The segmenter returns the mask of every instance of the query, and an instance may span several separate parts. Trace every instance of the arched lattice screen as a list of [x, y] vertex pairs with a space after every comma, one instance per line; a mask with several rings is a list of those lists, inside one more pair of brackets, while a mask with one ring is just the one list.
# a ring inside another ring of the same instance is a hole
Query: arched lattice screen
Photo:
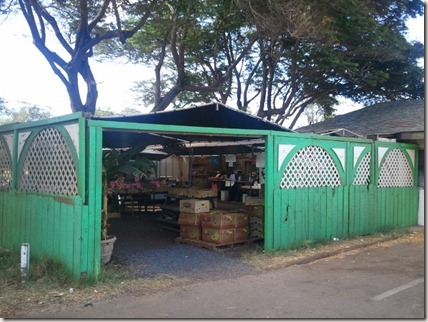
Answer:
[[62, 134], [56, 129], [52, 128], [48, 128], [41, 131], [34, 139], [31, 143], [24, 160], [19, 182], [19, 190], [25, 191], [66, 195], [78, 195], [78, 190], [76, 168], [70, 148]]
[[309, 146], [300, 150], [291, 158], [284, 171], [280, 184], [280, 188], [296, 188], [329, 186], [334, 187], [341, 185], [340, 175], [334, 162], [334, 161], [327, 151], [320, 147], [316, 146]]
[[11, 186], [12, 182], [12, 164], [8, 147], [4, 140], [0, 137], [0, 190], [9, 190]]
[[353, 185], [367, 185], [369, 184], [370, 176], [370, 171], [371, 153], [367, 153], [363, 158], [360, 163], [358, 167], [353, 181]]
[[381, 168], [379, 176], [378, 185], [380, 187], [409, 187], [413, 186], [413, 175], [412, 170], [408, 162], [406, 157], [403, 152], [399, 149], [395, 148], [388, 154]]

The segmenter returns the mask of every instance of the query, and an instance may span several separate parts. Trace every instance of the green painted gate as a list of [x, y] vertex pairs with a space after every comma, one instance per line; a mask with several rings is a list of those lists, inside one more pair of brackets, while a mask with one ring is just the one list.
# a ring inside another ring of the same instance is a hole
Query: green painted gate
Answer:
[[266, 200], [266, 217], [265, 246], [266, 250], [275, 250], [295, 247], [311, 242], [371, 233], [392, 228], [405, 227], [417, 224], [417, 206], [418, 202], [416, 182], [417, 174], [417, 148], [412, 145], [351, 139], [339, 139], [315, 136], [311, 137], [300, 135], [286, 136], [278, 135], [273, 138], [272, 154], [274, 167], [271, 184], [272, 193], [271, 200]]

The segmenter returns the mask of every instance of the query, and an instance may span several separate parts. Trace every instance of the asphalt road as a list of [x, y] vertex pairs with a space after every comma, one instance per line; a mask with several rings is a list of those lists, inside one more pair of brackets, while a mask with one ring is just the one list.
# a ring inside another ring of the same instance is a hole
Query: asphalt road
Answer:
[[261, 273], [242, 276], [236, 278], [202, 282], [182, 287], [176, 287], [155, 293], [139, 296], [123, 295], [112, 301], [96, 303], [92, 306], [85, 307], [75, 311], [64, 311], [30, 316], [34, 318], [158, 318], [162, 319], [181, 318], [368, 318], [392, 318], [396, 319], [425, 318], [425, 276], [424, 243], [414, 244], [401, 243], [386, 247], [368, 248], [362, 249], [357, 253], [344, 253], [342, 256], [322, 259], [308, 264], [278, 269]]

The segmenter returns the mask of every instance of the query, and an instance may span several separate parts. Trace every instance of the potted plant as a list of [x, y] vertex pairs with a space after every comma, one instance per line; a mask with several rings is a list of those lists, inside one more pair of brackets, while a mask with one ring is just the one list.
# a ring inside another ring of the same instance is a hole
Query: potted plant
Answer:
[[151, 169], [155, 169], [155, 165], [152, 161], [145, 157], [137, 155], [147, 147], [144, 145], [140, 145], [126, 150], [117, 150], [115, 149], [103, 151], [103, 155], [102, 194], [103, 198], [102, 209], [101, 242], [101, 258], [103, 265], [109, 262], [113, 251], [114, 243], [117, 239], [116, 236], [110, 235], [108, 233], [109, 224], [108, 223], [108, 183], [115, 178], [117, 174], [123, 174], [143, 177], [147, 175], [145, 172]]

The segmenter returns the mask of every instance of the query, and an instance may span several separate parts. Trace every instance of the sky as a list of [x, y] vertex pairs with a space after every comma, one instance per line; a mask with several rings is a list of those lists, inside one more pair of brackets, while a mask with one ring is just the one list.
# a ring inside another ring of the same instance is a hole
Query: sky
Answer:
[[[22, 16], [17, 16], [0, 23], [0, 38], [2, 45], [0, 52], [0, 97], [7, 101], [9, 107], [20, 106], [22, 102], [31, 103], [49, 111], [53, 117], [71, 113], [68, 96], [65, 87], [53, 72], [43, 56], [32, 43], [28, 27]], [[152, 72], [140, 66], [129, 63], [125, 64], [110, 62], [99, 63], [94, 60], [90, 63], [98, 85], [99, 96], [97, 106], [104, 110], [119, 112], [128, 107], [137, 109], [143, 113], [150, 113], [150, 108], [144, 108], [135, 102], [134, 94], [130, 89], [135, 81], [150, 77]], [[424, 43], [424, 16], [408, 21], [409, 35], [408, 40], [417, 40]], [[338, 108], [336, 114], [342, 114], [363, 107], [348, 100], [344, 100]]]

